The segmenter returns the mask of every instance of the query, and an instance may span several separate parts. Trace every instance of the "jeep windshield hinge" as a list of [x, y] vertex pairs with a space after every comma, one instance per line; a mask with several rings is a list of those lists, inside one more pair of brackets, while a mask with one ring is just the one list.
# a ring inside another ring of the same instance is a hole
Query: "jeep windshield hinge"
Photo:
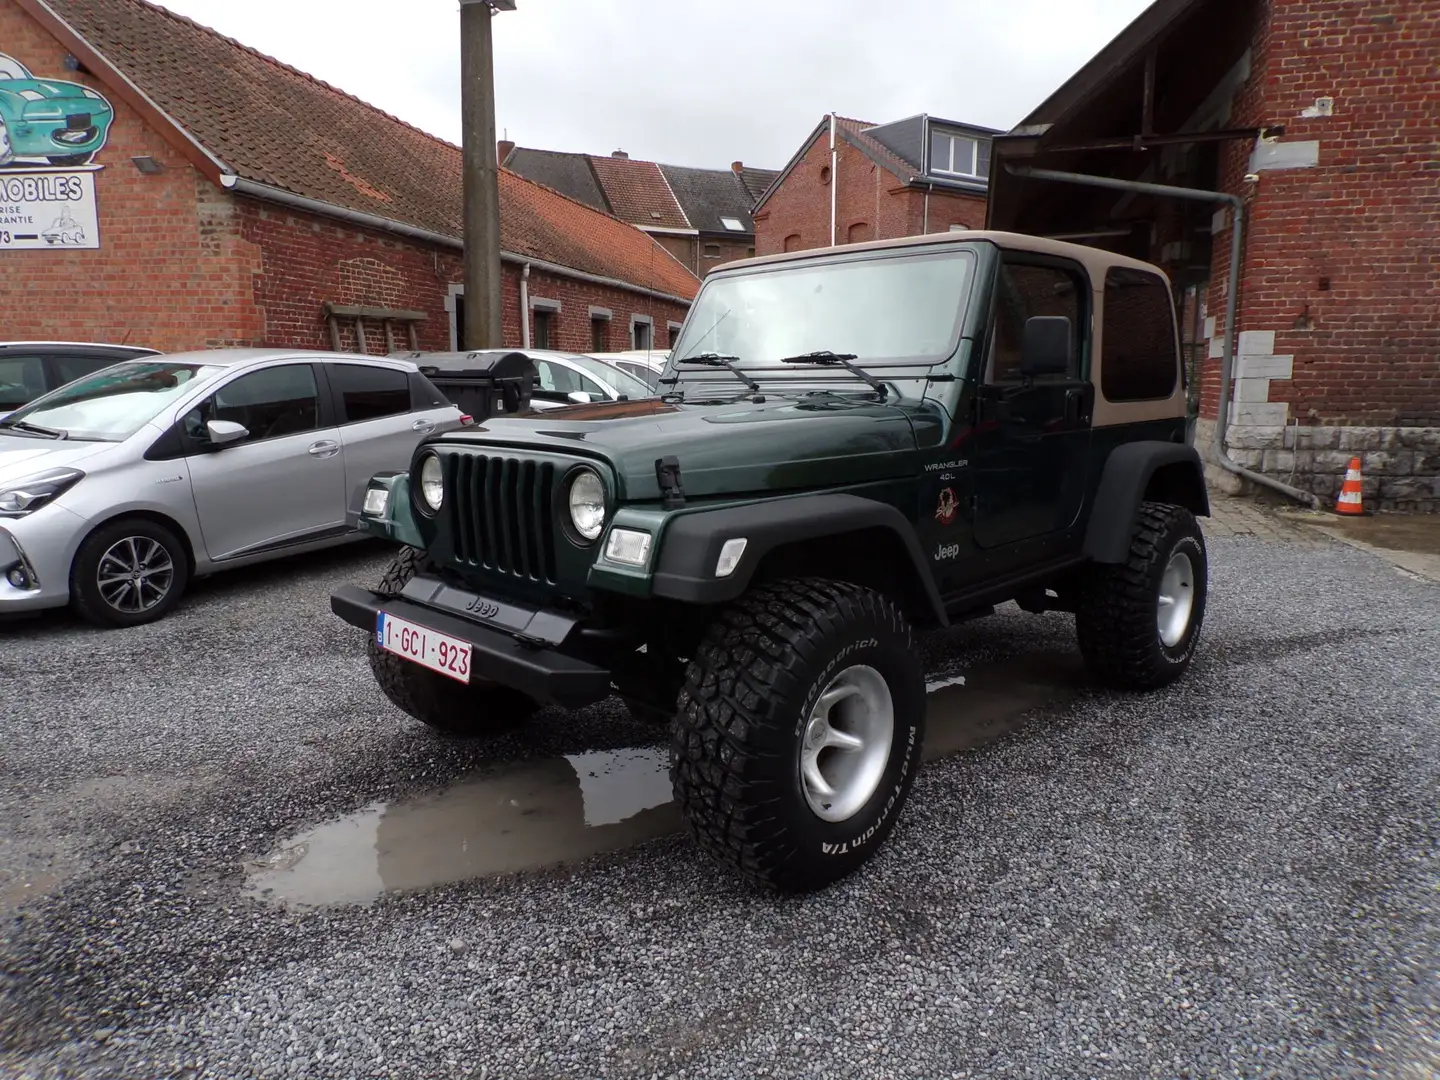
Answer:
[[681, 483], [681, 476], [678, 458], [674, 456], [667, 456], [656, 460], [655, 467], [658, 484], [661, 491], [664, 504], [667, 508], [683, 506], [685, 499]]

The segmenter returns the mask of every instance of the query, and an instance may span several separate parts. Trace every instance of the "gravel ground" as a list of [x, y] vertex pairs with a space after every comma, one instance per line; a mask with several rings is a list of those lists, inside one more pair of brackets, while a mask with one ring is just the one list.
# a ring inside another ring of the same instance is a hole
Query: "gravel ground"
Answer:
[[[888, 848], [858, 876], [819, 896], [776, 901], [748, 892], [677, 836], [566, 868], [383, 898], [376, 905], [294, 913], [241, 898], [241, 860], [266, 854], [283, 836], [336, 815], [445, 784], [489, 762], [654, 742], [653, 734], [610, 707], [542, 719], [521, 734], [484, 747], [440, 743], [393, 713], [371, 686], [355, 633], [327, 613], [331, 584], [376, 577], [383, 555], [359, 549], [214, 581], [170, 620], [131, 632], [98, 634], [59, 618], [0, 629], [0, 738], [0, 1075], [24, 1077], [973, 1077], [1433, 1077], [1440, 1068], [1440, 829], [1440, 591], [1354, 549], [1215, 539], [1210, 613], [1197, 663], [1183, 685], [1147, 698], [1087, 692], [988, 745], [925, 768]], [[1071, 619], [1002, 613], [925, 642], [936, 674], [1071, 644]]]

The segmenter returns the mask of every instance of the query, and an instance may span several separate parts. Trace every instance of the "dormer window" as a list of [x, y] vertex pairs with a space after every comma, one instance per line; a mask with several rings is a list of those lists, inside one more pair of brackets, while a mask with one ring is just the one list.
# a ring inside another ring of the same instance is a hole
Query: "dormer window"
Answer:
[[988, 177], [991, 145], [989, 140], [966, 135], [935, 131], [931, 136], [930, 171], [935, 174], [961, 177], [971, 179], [984, 179]]
[[745, 231], [743, 223], [737, 218], [725, 216], [720, 219], [723, 225], [727, 230], [739, 232]]

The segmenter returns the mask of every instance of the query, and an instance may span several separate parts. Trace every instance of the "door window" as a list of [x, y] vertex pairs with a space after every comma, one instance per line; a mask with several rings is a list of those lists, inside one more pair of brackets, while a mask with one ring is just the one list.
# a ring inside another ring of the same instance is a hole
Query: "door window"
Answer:
[[1164, 399], [1174, 392], [1178, 373], [1173, 301], [1164, 280], [1151, 273], [1125, 268], [1111, 268], [1106, 274], [1101, 365], [1101, 388], [1105, 398], [1111, 402]]
[[319, 427], [319, 395], [313, 370], [309, 364], [295, 364], [264, 369], [241, 377], [228, 384], [187, 414], [184, 425], [188, 436], [203, 444], [210, 440], [204, 426], [213, 419], [238, 423], [247, 429], [249, 435], [241, 442], [251, 442], [314, 431]]
[[355, 364], [336, 363], [327, 367], [331, 384], [341, 404], [341, 423], [361, 422], [409, 412], [411, 407], [409, 379], [406, 372], [385, 367]]
[[0, 410], [13, 410], [44, 394], [46, 390], [43, 364], [40, 358], [32, 356], [12, 356], [0, 357]]
[[593, 398], [604, 399], [609, 397], [598, 382], [564, 365], [551, 363], [544, 360], [536, 360], [535, 363], [542, 390], [564, 393], [582, 391], [590, 394]]
[[1063, 375], [1040, 376], [1036, 381], [1073, 381], [1081, 378], [1082, 348], [1082, 279], [1077, 272], [1057, 266], [1008, 263], [1002, 265], [992, 315], [992, 329], [985, 381], [991, 384], [1018, 384], [1022, 382], [1020, 366], [1024, 327], [1029, 318], [1039, 316], [1064, 316], [1070, 319], [1074, 339], [1071, 370]]

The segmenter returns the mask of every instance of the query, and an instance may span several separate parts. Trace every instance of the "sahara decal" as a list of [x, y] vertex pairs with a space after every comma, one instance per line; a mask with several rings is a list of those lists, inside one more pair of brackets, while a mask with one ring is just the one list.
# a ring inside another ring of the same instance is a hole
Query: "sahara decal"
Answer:
[[102, 94], [80, 83], [37, 77], [14, 57], [0, 53], [0, 249], [91, 248], [100, 247], [95, 192], [96, 154], [105, 146], [114, 118], [114, 108]]
[[938, 504], [934, 516], [936, 521], [941, 525], [948, 526], [954, 521], [958, 508], [958, 503], [953, 489], [948, 487], [940, 490]]

